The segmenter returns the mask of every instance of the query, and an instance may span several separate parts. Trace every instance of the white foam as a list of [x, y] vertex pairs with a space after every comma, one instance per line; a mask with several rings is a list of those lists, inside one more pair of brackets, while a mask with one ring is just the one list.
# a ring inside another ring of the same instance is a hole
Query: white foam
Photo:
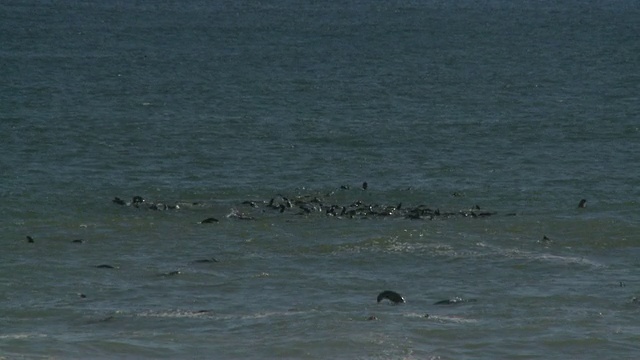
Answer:
[[555, 255], [547, 253], [542, 253], [518, 249], [512, 248], [503, 248], [482, 243], [476, 243], [477, 246], [489, 249], [494, 254], [502, 255], [509, 258], [522, 259], [539, 260], [549, 262], [565, 264], [575, 264], [586, 265], [596, 267], [605, 267], [605, 265], [601, 263], [583, 257], [571, 256], [567, 256]]
[[185, 310], [170, 310], [166, 311], [147, 311], [136, 314], [136, 316], [143, 317], [172, 318], [197, 318], [202, 317], [219, 319], [219, 320], [242, 319], [259, 319], [273, 317], [280, 317], [296, 315], [306, 313], [303, 311], [274, 311], [260, 312], [248, 314], [221, 314], [206, 310], [199, 311]]
[[18, 340], [22, 339], [39, 338], [44, 338], [49, 336], [45, 334], [24, 333], [17, 333], [15, 334], [6, 334], [0, 335], [0, 339]]

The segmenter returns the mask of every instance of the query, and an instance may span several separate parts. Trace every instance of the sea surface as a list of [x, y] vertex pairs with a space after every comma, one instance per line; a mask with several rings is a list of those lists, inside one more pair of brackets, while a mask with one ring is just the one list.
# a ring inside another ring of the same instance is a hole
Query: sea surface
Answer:
[[[0, 359], [630, 359], [640, 357], [640, 181], [640, 5], [636, 0], [348, 1], [71, 1], [5, 0], [0, 7]], [[405, 304], [375, 299], [384, 289], [402, 294]], [[452, 304], [434, 304], [451, 298]]]

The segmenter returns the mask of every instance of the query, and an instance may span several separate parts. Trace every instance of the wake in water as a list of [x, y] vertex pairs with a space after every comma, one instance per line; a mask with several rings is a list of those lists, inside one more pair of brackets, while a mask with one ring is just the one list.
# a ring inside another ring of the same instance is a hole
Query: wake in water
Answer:
[[478, 247], [489, 249], [491, 254], [494, 255], [503, 256], [507, 258], [514, 259], [534, 260], [552, 263], [563, 264], [575, 264], [584, 265], [596, 268], [601, 268], [607, 265], [583, 257], [554, 255], [547, 253], [524, 250], [516, 248], [505, 248], [480, 242], [476, 244]]

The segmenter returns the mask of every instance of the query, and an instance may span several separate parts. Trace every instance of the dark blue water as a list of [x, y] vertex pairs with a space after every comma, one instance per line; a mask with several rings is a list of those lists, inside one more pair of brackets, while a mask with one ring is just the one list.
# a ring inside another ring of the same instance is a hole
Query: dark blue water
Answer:
[[[212, 4], [205, 2], [6, 2], [0, 5], [0, 184], [2, 227], [0, 252], [0, 358], [456, 358], [633, 358], [638, 351], [638, 296], [640, 136], [640, 32], [638, 3], [612, 0], [599, 2], [493, 1], [351, 3], [243, 2]], [[390, 288], [405, 296], [407, 304], [376, 303], [377, 293]], [[140, 208], [112, 203], [115, 196], [129, 202], [138, 194], [147, 200]], [[478, 300], [453, 306], [432, 305], [437, 301], [457, 297]], [[408, 212], [422, 204], [431, 214], [412, 219]], [[358, 200], [363, 204], [357, 214], [340, 213]], [[179, 209], [150, 210], [151, 204], [178, 205]], [[401, 205], [388, 216], [379, 211]], [[200, 225], [209, 216], [220, 221]], [[268, 206], [271, 198], [283, 211]], [[587, 208], [576, 207], [584, 197]]]

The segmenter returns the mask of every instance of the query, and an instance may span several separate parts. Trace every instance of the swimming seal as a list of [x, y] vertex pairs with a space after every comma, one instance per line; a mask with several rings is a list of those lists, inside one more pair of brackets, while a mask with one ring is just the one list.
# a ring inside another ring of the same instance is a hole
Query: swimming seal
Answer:
[[200, 224], [204, 224], [213, 223], [219, 222], [219, 220], [215, 218], [211, 217], [209, 218], [207, 218], [201, 221]]
[[103, 264], [95, 266], [96, 268], [111, 269], [115, 269], [115, 267], [111, 265], [107, 264]]
[[173, 276], [182, 274], [182, 272], [180, 271], [170, 271], [170, 272], [159, 274], [159, 276], [167, 277], [168, 276]]
[[459, 297], [455, 297], [453, 298], [444, 300], [434, 303], [434, 305], [454, 305], [464, 303], [475, 302], [478, 300], [476, 299], [464, 299]]
[[243, 201], [242, 204], [248, 205], [254, 208], [258, 207], [258, 206], [255, 201], [245, 200], [247, 201]]
[[396, 292], [388, 290], [381, 292], [377, 297], [377, 301], [378, 303], [382, 301], [383, 299], [387, 299], [394, 303], [405, 303], [405, 299], [399, 294]]
[[585, 199], [581, 199], [579, 203], [578, 208], [586, 208], [586, 204], [587, 200]]
[[543, 238], [541, 238], [543, 239], [538, 242], [546, 243], [550, 243], [553, 241], [550, 238], [545, 235], [544, 234]]

